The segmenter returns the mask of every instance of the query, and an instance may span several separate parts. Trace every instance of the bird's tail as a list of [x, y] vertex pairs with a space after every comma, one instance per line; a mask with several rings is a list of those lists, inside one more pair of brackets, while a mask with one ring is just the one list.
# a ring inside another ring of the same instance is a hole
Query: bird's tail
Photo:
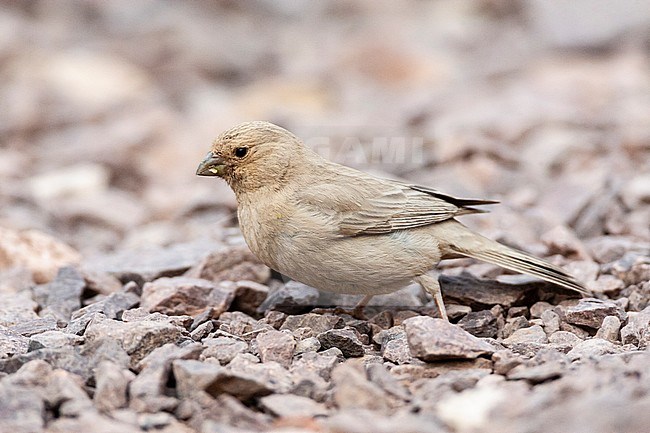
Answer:
[[559, 267], [545, 261], [527, 253], [506, 246], [475, 233], [457, 221], [451, 220], [442, 224], [450, 223], [448, 233], [452, 234], [447, 238], [449, 243], [443, 247], [453, 254], [474, 258], [497, 265], [509, 270], [537, 277], [560, 286], [580, 293], [584, 295], [590, 295], [586, 288], [572, 276]]

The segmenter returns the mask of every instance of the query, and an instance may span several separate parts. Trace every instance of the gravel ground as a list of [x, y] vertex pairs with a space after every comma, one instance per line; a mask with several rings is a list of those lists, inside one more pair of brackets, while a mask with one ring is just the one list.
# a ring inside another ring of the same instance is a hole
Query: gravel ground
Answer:
[[[426, 2], [157, 1], [42, 1], [0, 1], [0, 431], [23, 432], [458, 432], [598, 432], [650, 432], [650, 13], [638, 2], [622, 0], [614, 11], [602, 0], [572, 2], [471, 0]], [[253, 119], [271, 120], [290, 129], [329, 158], [354, 167], [431, 186], [453, 195], [500, 199], [489, 215], [463, 217], [463, 222], [486, 235], [563, 265], [591, 290], [594, 298], [581, 299], [541, 282], [469, 260], [443, 262], [441, 284], [452, 323], [435, 318], [434, 304], [414, 286], [374, 299], [361, 319], [345, 313], [359, 298], [328, 294], [283, 278], [259, 263], [244, 245], [236, 223], [234, 197], [223, 183], [192, 175], [216, 134], [236, 123]]]

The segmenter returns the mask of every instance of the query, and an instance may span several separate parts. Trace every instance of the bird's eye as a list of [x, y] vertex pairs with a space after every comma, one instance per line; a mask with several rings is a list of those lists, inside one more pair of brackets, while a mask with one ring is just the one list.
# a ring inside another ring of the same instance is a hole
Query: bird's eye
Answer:
[[239, 158], [243, 158], [247, 153], [248, 152], [248, 148], [244, 147], [239, 147], [235, 149], [235, 156]]

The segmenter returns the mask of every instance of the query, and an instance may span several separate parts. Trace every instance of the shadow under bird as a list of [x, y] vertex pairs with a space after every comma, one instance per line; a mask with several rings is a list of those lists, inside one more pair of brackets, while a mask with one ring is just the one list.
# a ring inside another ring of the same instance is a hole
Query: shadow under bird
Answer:
[[588, 294], [583, 285], [560, 268], [529, 254], [506, 246], [482, 236], [457, 221], [454, 217], [483, 211], [473, 207], [497, 203], [493, 201], [455, 198], [430, 188], [378, 177], [328, 161], [307, 147], [289, 131], [268, 122], [254, 121], [241, 124], [221, 134], [214, 142], [211, 150], [198, 167], [196, 175], [222, 177], [236, 194], [240, 228], [251, 251], [267, 266], [291, 278], [324, 291], [365, 295], [358, 307], [365, 306], [372, 296], [393, 292], [415, 281], [433, 296], [441, 318], [447, 318], [437, 277], [428, 274], [441, 259], [471, 257], [514, 271], [534, 276], [571, 290]]

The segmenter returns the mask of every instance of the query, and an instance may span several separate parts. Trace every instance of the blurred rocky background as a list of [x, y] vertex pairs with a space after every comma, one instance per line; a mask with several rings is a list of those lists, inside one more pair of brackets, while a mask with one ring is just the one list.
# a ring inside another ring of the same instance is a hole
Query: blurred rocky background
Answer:
[[[304, 1], [4, 0], [0, 4], [0, 410], [2, 431], [136, 431], [156, 429], [171, 431], [503, 431], [641, 432], [650, 430], [647, 344], [650, 339], [650, 7], [641, 0], [574, 0]], [[443, 329], [423, 317], [431, 311], [418, 292], [406, 290], [401, 297], [380, 300], [378, 306], [399, 305], [403, 310], [379, 310], [365, 322], [325, 309], [304, 317], [309, 305], [339, 305], [342, 301], [275, 278], [244, 249], [236, 224], [234, 196], [221, 181], [194, 177], [194, 170], [218, 133], [244, 120], [269, 120], [286, 127], [330, 159], [365, 170], [426, 185], [459, 196], [501, 200], [489, 215], [464, 217], [464, 222], [499, 240], [546, 257], [568, 268], [600, 299], [578, 301], [550, 296], [551, 290], [490, 266], [461, 261], [446, 264], [443, 286], [456, 325]], [[458, 332], [470, 333], [463, 348], [423, 347], [416, 335], [445, 335], [455, 342]], [[498, 288], [476, 279], [499, 279]], [[474, 361], [438, 362], [461, 357]]]

